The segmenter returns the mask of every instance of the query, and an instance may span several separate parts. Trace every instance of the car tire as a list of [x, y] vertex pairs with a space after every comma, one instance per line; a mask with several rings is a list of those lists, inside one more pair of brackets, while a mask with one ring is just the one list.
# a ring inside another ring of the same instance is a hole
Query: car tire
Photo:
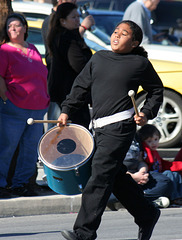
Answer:
[[[158, 112], [157, 117], [152, 120], [149, 120], [148, 123], [151, 124], [155, 125], [159, 130], [161, 134], [161, 137], [159, 146], [164, 148], [173, 147], [175, 146], [181, 141], [182, 137], [181, 128], [182, 130], [182, 97], [177, 94], [176, 93], [169, 90], [164, 90], [164, 96], [163, 103]], [[136, 101], [139, 111], [143, 105], [145, 98], [146, 94], [141, 95]]]

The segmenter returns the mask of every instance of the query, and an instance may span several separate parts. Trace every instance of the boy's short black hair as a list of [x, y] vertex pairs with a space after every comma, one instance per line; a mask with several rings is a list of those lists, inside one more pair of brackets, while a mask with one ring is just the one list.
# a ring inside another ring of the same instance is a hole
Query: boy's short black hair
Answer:
[[147, 138], [152, 137], [153, 137], [154, 133], [155, 134], [161, 138], [161, 134], [159, 130], [158, 131], [157, 127], [151, 124], [147, 124], [145, 125], [139, 129], [137, 133], [142, 142], [146, 140]]
[[139, 25], [138, 25], [134, 22], [130, 20], [122, 20], [122, 21], [118, 23], [116, 27], [120, 25], [121, 23], [125, 23], [129, 25], [129, 26], [132, 31], [132, 37], [133, 39], [131, 40], [135, 41], [138, 41], [140, 46], [140, 42], [141, 43], [143, 38], [143, 34], [142, 30]]

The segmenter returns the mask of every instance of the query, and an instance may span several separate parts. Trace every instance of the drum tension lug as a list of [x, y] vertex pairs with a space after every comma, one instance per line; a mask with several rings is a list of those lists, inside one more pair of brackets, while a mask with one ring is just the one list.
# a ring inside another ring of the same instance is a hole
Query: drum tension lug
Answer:
[[78, 187], [80, 192], [83, 192], [83, 189], [82, 184], [79, 184]]
[[79, 168], [75, 168], [75, 174], [76, 176], [80, 176], [78, 169]]
[[46, 182], [47, 182], [47, 175], [43, 175], [42, 178], [43, 181]]

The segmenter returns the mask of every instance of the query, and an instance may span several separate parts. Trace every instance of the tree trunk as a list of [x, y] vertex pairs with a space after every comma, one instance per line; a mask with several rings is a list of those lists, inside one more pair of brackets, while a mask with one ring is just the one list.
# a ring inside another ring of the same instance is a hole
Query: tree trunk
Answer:
[[0, 41], [2, 36], [2, 31], [6, 18], [8, 15], [9, 14], [13, 11], [12, 8], [11, 4], [11, 0], [0, 0]]

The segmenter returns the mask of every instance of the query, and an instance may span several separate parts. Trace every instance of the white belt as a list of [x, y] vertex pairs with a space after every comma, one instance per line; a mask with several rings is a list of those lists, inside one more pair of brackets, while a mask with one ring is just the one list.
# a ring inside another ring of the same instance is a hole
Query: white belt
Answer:
[[106, 125], [107, 125], [118, 122], [124, 120], [131, 118], [134, 112], [134, 108], [133, 108], [126, 110], [112, 115], [110, 116], [102, 117], [104, 118], [93, 119], [92, 122], [94, 128], [100, 128]]

